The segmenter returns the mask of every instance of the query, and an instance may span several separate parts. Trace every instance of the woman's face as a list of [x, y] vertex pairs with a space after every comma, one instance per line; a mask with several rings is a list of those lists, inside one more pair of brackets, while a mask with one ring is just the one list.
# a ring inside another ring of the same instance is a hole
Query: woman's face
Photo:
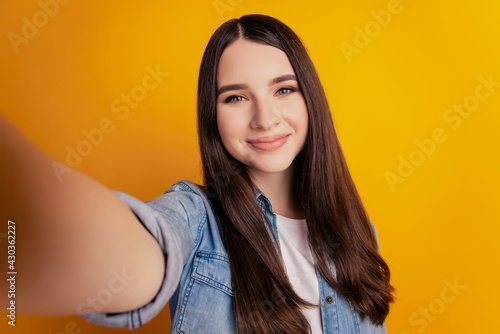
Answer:
[[306, 140], [308, 125], [308, 114], [304, 98], [300, 91], [294, 71], [285, 53], [274, 47], [242, 39], [238, 39], [225, 49], [220, 59], [218, 73], [217, 122], [220, 135], [224, 146], [233, 157], [245, 165], [252, 176], [264, 173], [279, 173], [287, 170], [304, 146]]

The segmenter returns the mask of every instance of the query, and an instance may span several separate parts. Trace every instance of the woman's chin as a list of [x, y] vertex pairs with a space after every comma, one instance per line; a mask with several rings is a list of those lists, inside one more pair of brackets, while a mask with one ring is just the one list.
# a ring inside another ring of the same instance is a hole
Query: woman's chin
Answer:
[[259, 164], [250, 166], [247, 166], [248, 171], [252, 174], [277, 174], [282, 173], [288, 171], [292, 163], [292, 161], [275, 161], [267, 163], [265, 163], [262, 160]]

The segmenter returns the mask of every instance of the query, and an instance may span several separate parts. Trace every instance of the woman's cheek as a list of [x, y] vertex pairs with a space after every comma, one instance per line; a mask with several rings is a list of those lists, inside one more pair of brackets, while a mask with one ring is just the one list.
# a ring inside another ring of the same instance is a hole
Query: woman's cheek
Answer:
[[244, 132], [244, 124], [243, 117], [240, 117], [238, 113], [232, 110], [219, 110], [217, 116], [217, 120], [219, 132], [224, 144], [231, 145], [231, 146], [235, 144], [235, 142], [239, 141], [243, 138]]
[[291, 101], [284, 106], [282, 110], [283, 110], [283, 116], [287, 118], [289, 120], [294, 122], [294, 123], [298, 122], [302, 123], [303, 122], [307, 122], [308, 118], [307, 109], [304, 101], [298, 100], [294, 100], [296, 101]]

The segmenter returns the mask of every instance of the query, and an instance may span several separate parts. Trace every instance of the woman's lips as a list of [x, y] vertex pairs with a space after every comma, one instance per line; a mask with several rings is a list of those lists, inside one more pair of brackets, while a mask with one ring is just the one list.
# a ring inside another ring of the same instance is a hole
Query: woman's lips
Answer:
[[256, 149], [264, 151], [271, 152], [276, 150], [285, 144], [291, 134], [279, 134], [275, 135], [262, 137], [246, 141], [250, 144], [249, 145]]

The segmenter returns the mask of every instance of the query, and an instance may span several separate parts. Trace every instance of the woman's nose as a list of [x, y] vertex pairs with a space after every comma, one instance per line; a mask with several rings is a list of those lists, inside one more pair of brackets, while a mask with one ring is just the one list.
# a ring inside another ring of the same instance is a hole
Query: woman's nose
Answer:
[[264, 130], [268, 130], [281, 123], [281, 113], [278, 106], [269, 103], [263, 102], [255, 102], [253, 106], [253, 115], [250, 126], [254, 129]]

